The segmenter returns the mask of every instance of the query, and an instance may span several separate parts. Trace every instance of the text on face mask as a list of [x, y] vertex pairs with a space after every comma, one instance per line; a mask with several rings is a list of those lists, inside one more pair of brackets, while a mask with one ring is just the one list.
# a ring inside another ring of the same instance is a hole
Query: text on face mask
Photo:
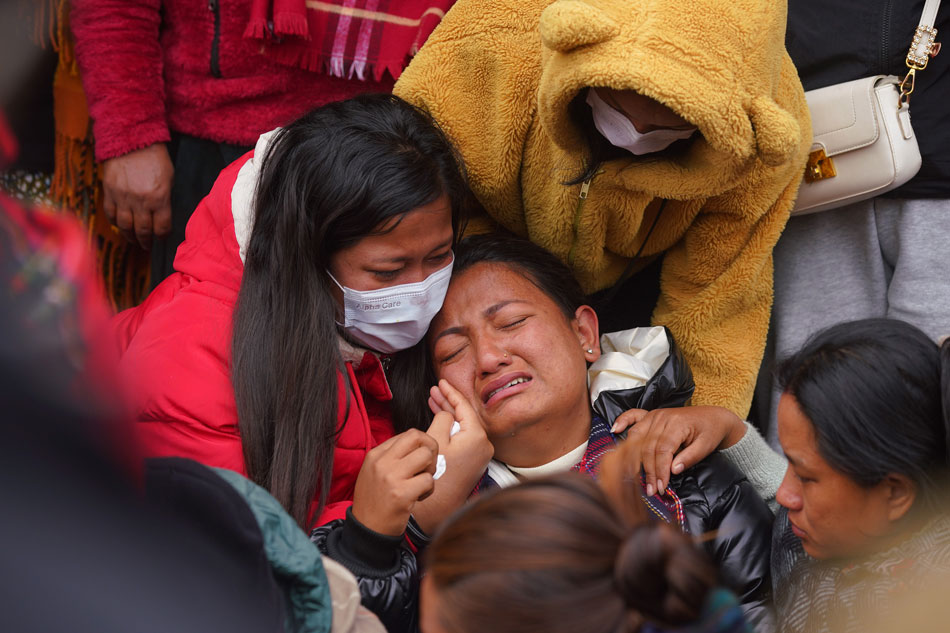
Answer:
[[389, 309], [400, 307], [403, 303], [400, 301], [392, 301], [394, 302], [374, 303], [365, 303], [357, 305], [356, 309], [363, 311], [373, 311]]

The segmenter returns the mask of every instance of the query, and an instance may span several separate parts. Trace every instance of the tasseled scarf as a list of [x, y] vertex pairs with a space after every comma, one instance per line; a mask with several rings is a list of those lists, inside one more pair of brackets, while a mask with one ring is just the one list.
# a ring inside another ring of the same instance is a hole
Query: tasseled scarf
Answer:
[[326, 72], [336, 77], [380, 80], [387, 70], [395, 80], [455, 1], [447, 0], [253, 0], [250, 20], [243, 36], [264, 41], [266, 54], [276, 62], [309, 70]]
[[95, 251], [97, 268], [105, 284], [106, 293], [114, 310], [119, 310], [137, 305], [147, 294], [149, 275], [149, 254], [124, 239], [108, 221], [102, 209], [101, 169], [94, 159], [94, 149], [88, 108], [73, 50], [73, 45], [68, 25], [68, 0], [59, 0], [59, 7], [54, 11], [54, 0], [39, 3], [34, 26], [36, 37], [43, 37], [48, 31], [50, 44], [60, 54], [53, 87], [55, 130], [55, 164], [50, 194], [56, 204], [75, 213], [86, 227], [89, 246]]

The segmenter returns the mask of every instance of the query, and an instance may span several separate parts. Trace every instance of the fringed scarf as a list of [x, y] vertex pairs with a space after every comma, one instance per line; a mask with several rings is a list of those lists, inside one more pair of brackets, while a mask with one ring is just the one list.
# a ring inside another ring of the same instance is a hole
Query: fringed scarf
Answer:
[[341, 78], [379, 81], [387, 70], [395, 80], [452, 5], [455, 0], [253, 0], [250, 20], [243, 36], [263, 41], [266, 55], [278, 63], [330, 74]]
[[[73, 50], [73, 45], [68, 24], [68, 0], [59, 0], [58, 12], [52, 9], [54, 0], [39, 3], [35, 33], [40, 36], [48, 31], [51, 45], [59, 54], [59, 62], [54, 79], [53, 91], [55, 128], [55, 165], [50, 194], [55, 203], [75, 213], [86, 227], [88, 244], [95, 251], [97, 268], [105, 284], [106, 293], [114, 310], [121, 310], [136, 305], [147, 295], [150, 260], [148, 254], [124, 239], [108, 221], [102, 209], [101, 169], [94, 159], [94, 149], [88, 108]], [[49, 26], [40, 25], [40, 20], [49, 20]]]

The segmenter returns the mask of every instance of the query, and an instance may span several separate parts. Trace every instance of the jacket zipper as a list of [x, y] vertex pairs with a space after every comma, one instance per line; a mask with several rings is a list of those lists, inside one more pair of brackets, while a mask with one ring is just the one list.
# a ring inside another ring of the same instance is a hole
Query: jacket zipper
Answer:
[[213, 13], [214, 21], [214, 31], [211, 49], [210, 70], [213, 76], [217, 78], [221, 77], [219, 62], [220, 19], [220, 13], [219, 0], [208, 0], [208, 8]]
[[569, 266], [573, 267], [576, 255], [578, 234], [580, 222], [585, 201], [586, 201], [593, 176], [583, 182], [580, 189], [579, 198], [572, 225], [573, 235], [573, 242], [568, 254], [568, 262]]
[[891, 30], [892, 6], [893, 0], [887, 0], [884, 6], [882, 25], [883, 28], [881, 40], [881, 47], [880, 51], [881, 57], [879, 61], [881, 74], [889, 74], [890, 57], [889, 44], [889, 38]]

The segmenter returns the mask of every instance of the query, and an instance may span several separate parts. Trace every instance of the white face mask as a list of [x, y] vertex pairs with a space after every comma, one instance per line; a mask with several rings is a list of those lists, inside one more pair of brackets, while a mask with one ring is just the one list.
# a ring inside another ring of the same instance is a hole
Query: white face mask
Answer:
[[597, 130], [614, 146], [625, 149], [635, 155], [641, 155], [658, 152], [666, 148], [677, 140], [689, 138], [695, 133], [696, 128], [684, 129], [659, 129], [644, 133], [639, 132], [630, 120], [622, 113], [618, 111], [601, 99], [594, 88], [588, 88], [586, 101], [591, 107], [594, 124]]
[[342, 286], [328, 271], [327, 273], [343, 292], [344, 312], [344, 329], [347, 337], [369, 348], [382, 353], [392, 353], [412, 347], [425, 336], [431, 321], [441, 308], [450, 280], [454, 262], [454, 256], [453, 261], [420, 282], [397, 285], [370, 291], [361, 291]]

